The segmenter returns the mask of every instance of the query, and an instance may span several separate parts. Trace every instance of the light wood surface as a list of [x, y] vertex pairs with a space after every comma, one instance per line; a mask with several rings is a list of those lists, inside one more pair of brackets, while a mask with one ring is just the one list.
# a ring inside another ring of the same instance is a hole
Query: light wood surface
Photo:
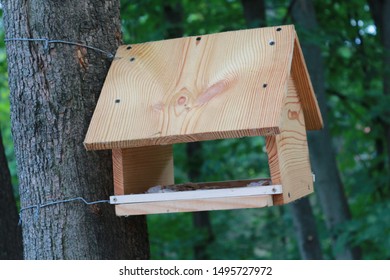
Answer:
[[[282, 107], [294, 52], [296, 69], [294, 77], [300, 80], [299, 84], [303, 101], [308, 102], [303, 108], [309, 111], [318, 109], [313, 102], [314, 95], [308, 81], [307, 70], [301, 77], [299, 68], [304, 66], [300, 52], [294, 51], [295, 32], [294, 26], [262, 28], [167, 40], [119, 47], [106, 79], [84, 143], [88, 150], [121, 148], [167, 144], [215, 139], [262, 135], [274, 135], [280, 132]], [[309, 113], [310, 119], [309, 124], [318, 127], [318, 112]]]
[[[116, 205], [117, 215], [130, 215], [260, 207], [287, 203], [313, 192], [313, 186], [306, 135], [306, 129], [320, 129], [323, 123], [294, 26], [285, 26], [246, 30], [167, 40], [119, 47], [108, 74], [84, 142], [88, 150], [113, 149], [115, 195], [140, 194], [152, 186], [174, 184], [172, 144], [176, 143], [251, 136], [266, 136], [266, 141], [272, 184], [283, 186], [283, 194], [224, 197], [187, 197], [183, 200], [149, 201]], [[201, 188], [209, 188], [205, 183]]]
[[291, 69], [291, 76], [295, 83], [299, 98], [300, 98], [302, 108], [305, 116], [304, 115], [306, 130], [317, 130], [322, 129], [323, 125], [322, 117], [318, 103], [316, 98], [314, 92], [308, 71], [305, 62], [298, 38], [297, 36], [294, 41], [294, 48], [292, 64]]
[[283, 118], [281, 132], [279, 135], [271, 136], [266, 137], [266, 146], [269, 160], [269, 167], [273, 184], [281, 184], [283, 187], [283, 195], [274, 195], [274, 205], [283, 204], [293, 201], [313, 192], [313, 179], [311, 171], [306, 134], [304, 115], [293, 79], [289, 79], [287, 95], [284, 101], [284, 105], [282, 115]]
[[113, 149], [112, 153], [113, 161], [114, 191], [115, 195], [121, 195], [135, 193], [143, 193], [152, 186], [159, 185], [170, 185], [174, 183], [173, 154], [171, 145], [161, 146], [143, 147], [124, 149]]
[[260, 208], [274, 205], [273, 204], [272, 195], [260, 195], [256, 196], [227, 198], [215, 198], [191, 200], [173, 201], [165, 201], [134, 204], [121, 204], [115, 206], [116, 214], [118, 216], [139, 215], [150, 214], [184, 212], [190, 212], [212, 210], [242, 209], [245, 208]]

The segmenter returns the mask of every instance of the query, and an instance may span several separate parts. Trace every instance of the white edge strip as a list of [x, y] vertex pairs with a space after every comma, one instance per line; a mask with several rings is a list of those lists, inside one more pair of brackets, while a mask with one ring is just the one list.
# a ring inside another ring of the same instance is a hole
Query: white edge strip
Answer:
[[153, 202], [168, 201], [187, 200], [191, 200], [213, 198], [240, 197], [245, 196], [261, 195], [265, 195], [282, 194], [282, 185], [270, 185], [268, 186], [263, 186], [231, 188], [216, 189], [198, 190], [184, 191], [161, 193], [139, 194], [124, 195], [114, 196], [110, 196], [110, 204], [129, 204], [136, 203]]

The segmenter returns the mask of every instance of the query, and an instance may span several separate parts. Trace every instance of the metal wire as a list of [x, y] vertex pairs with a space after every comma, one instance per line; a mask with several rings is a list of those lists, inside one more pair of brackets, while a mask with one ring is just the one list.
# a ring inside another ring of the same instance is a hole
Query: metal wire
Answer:
[[90, 202], [86, 201], [83, 197], [77, 197], [73, 198], [61, 200], [58, 200], [41, 204], [31, 205], [24, 207], [21, 208], [19, 214], [19, 226], [22, 222], [22, 212], [29, 209], [36, 209], [35, 215], [37, 219], [38, 215], [39, 216], [40, 209], [46, 207], [53, 205], [64, 203], [67, 203], [76, 201], [80, 201], [87, 205], [92, 205], [102, 203], [110, 203], [110, 200], [99, 200]]
[[94, 50], [95, 51], [100, 52], [104, 54], [109, 58], [113, 58], [114, 54], [110, 52], [91, 46], [84, 44], [76, 42], [63, 40], [51, 40], [47, 38], [5, 38], [4, 40], [5, 42], [16, 41], [29, 41], [29, 42], [33, 41], [44, 42], [44, 49], [48, 51], [49, 44], [54, 43], [52, 44], [59, 43], [73, 45], [75, 45]]
[[[47, 51], [49, 47], [49, 44], [54, 44], [58, 43], [65, 44], [80, 46], [86, 48], [105, 54], [109, 58], [113, 58], [114, 54], [104, 50], [95, 47], [80, 43], [71, 41], [61, 40], [51, 40], [47, 38], [5, 38], [4, 41], [7, 42], [13, 41], [44, 42], [44, 49]], [[110, 203], [110, 200], [99, 200], [90, 202], [86, 201], [83, 197], [77, 197], [73, 198], [49, 202], [42, 204], [31, 205], [21, 208], [19, 214], [19, 226], [22, 222], [22, 213], [27, 210], [32, 209], [36, 209], [35, 213], [36, 219], [39, 215], [40, 209], [46, 207], [54, 205], [63, 203], [67, 203], [76, 201], [80, 201], [87, 205], [92, 205], [102, 203]]]

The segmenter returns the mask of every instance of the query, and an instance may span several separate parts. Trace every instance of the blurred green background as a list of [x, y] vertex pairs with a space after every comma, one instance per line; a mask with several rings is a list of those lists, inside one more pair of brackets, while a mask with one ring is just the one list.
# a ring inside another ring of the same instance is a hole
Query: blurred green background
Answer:
[[[386, 151], [385, 127], [389, 124], [389, 96], [383, 93], [383, 78], [387, 69], [383, 59], [385, 50], [367, 0], [343, 1], [313, 1], [319, 28], [314, 32], [306, 29], [302, 26], [296, 26], [301, 41], [306, 41], [320, 47], [325, 65], [325, 84], [330, 132], [339, 170], [353, 218], [339, 226], [337, 241], [342, 248], [346, 243], [360, 246], [362, 259], [390, 259], [390, 206], [389, 161]], [[218, 259], [301, 259], [291, 213], [286, 206], [263, 209], [252, 209], [210, 212], [205, 226], [195, 226], [193, 213], [185, 213], [148, 216], [148, 227], [150, 238], [152, 259], [194, 259], [200, 248], [203, 258]], [[266, 22], [253, 20], [249, 23], [244, 16], [243, 1], [235, 0], [166, 1], [158, 0], [121, 1], [121, 10], [124, 43], [134, 43], [248, 28], [262, 25], [273, 26], [292, 23], [290, 7], [294, 1], [264, 1]], [[260, 137], [202, 142], [201, 148], [195, 146], [196, 154], [190, 152], [187, 145], [174, 145], [176, 182], [229, 180], [269, 176], [264, 140]], [[6, 58], [4, 44], [4, 29], [0, 25], [0, 127], [13, 180], [14, 191], [17, 198], [18, 183], [10, 127]], [[311, 195], [310, 200], [315, 218], [323, 256], [327, 259], [335, 259], [330, 233], [327, 228], [316, 195]]]

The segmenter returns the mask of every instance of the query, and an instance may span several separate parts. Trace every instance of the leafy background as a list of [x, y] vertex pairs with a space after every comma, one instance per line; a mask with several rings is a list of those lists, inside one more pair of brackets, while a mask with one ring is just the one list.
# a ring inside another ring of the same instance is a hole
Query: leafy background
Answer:
[[[367, 1], [357, 0], [353, 1], [315, 0], [315, 5], [320, 32], [312, 33], [302, 28], [297, 28], [300, 39], [309, 41], [319, 46], [325, 59], [327, 104], [333, 144], [337, 157], [337, 162], [353, 217], [350, 221], [340, 226], [340, 246], [347, 242], [361, 246], [363, 259], [390, 259], [390, 197], [388, 160], [384, 148], [380, 149], [384, 133], [381, 122], [388, 122], [390, 98], [383, 95], [382, 71], [384, 67], [382, 59], [383, 51], [369, 8]], [[194, 227], [191, 213], [148, 215], [148, 228], [150, 236], [152, 259], [194, 259], [194, 247], [207, 243], [203, 248], [210, 259], [301, 259], [290, 211], [285, 207], [272, 207], [267, 209], [252, 209], [210, 212], [212, 239], [205, 230]], [[168, 1], [170, 5], [181, 5], [181, 20], [167, 20], [164, 10], [167, 1], [158, 0], [130, 1], [121, 1], [121, 11], [124, 43], [132, 43], [159, 40], [169, 37], [169, 30], [176, 27], [186, 36], [242, 29], [246, 28], [241, 2], [237, 0]], [[211, 181], [269, 176], [264, 140], [258, 136], [253, 138], [231, 139], [204, 142], [201, 151], [203, 160], [199, 166], [199, 180]], [[3, 26], [0, 25], [0, 128], [2, 132], [16, 198], [18, 186], [10, 126], [7, 73]], [[312, 195], [310, 199], [314, 212], [324, 257], [333, 260], [330, 234], [327, 229], [316, 197]], [[267, 24], [271, 26], [291, 22], [288, 8], [291, 1], [266, 1]], [[188, 176], [190, 165], [184, 144], [174, 146], [176, 183], [190, 181]]]

